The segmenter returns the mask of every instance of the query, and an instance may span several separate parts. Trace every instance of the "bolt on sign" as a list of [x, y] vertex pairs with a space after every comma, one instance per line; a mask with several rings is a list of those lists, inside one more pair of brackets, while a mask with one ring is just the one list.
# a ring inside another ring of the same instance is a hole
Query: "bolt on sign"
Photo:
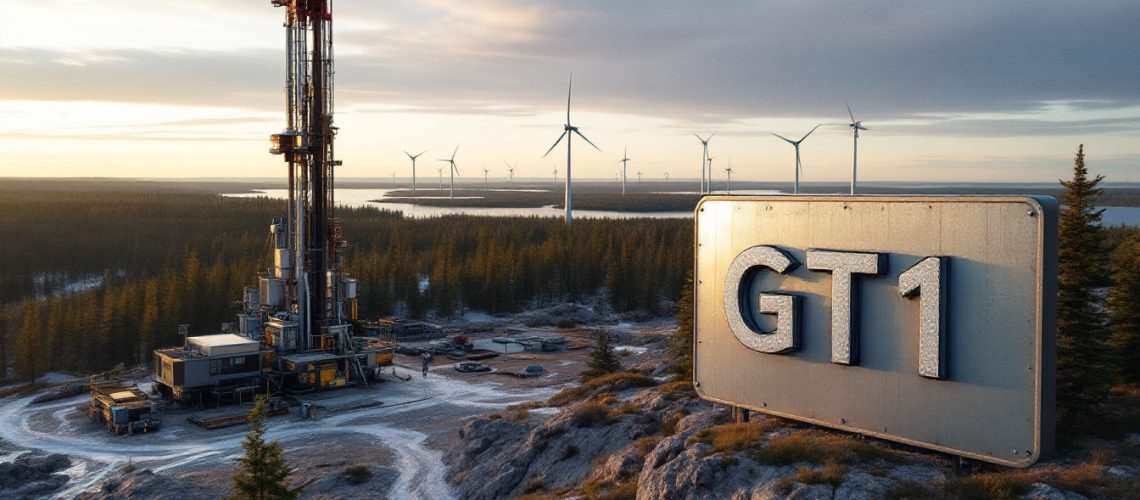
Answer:
[[1051, 197], [999, 196], [969, 197], [771, 196], [763, 197], [705, 197], [696, 209], [695, 294], [695, 386], [706, 400], [1013, 467], [1029, 467], [1053, 446], [1057, 224], [1058, 203]]

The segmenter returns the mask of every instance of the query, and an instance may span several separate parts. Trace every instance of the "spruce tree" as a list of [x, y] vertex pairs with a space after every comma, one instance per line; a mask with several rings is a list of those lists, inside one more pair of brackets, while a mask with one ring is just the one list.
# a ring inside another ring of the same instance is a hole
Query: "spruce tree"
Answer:
[[1090, 179], [1084, 163], [1083, 144], [1075, 157], [1073, 179], [1060, 182], [1067, 189], [1062, 199], [1058, 253], [1057, 360], [1057, 397], [1059, 422], [1070, 426], [1096, 412], [1096, 405], [1106, 396], [1111, 380], [1111, 367], [1107, 345], [1108, 331], [1106, 317], [1094, 289], [1105, 274], [1103, 242], [1103, 229], [1100, 223], [1102, 210], [1094, 209], [1094, 202], [1103, 190], [1097, 187], [1103, 176]]
[[687, 380], [693, 380], [693, 362], [692, 358], [693, 352], [694, 327], [693, 320], [693, 278], [691, 269], [686, 278], [685, 283], [681, 291], [681, 295], [676, 304], [676, 330], [670, 341], [670, 353], [677, 363], [674, 367], [674, 372], [679, 376]]
[[267, 397], [258, 395], [257, 401], [249, 416], [251, 430], [241, 445], [247, 453], [240, 461], [240, 469], [233, 479], [234, 493], [230, 500], [276, 500], [295, 499], [300, 491], [288, 489], [287, 479], [292, 470], [285, 463], [280, 443], [274, 442], [265, 442], [263, 435], [265, 431], [265, 419], [268, 407]]
[[1112, 336], [1110, 342], [1118, 365], [1121, 369], [1119, 374], [1124, 382], [1133, 384], [1140, 383], [1140, 232], [1132, 232], [1116, 249], [1112, 255], [1113, 285], [1109, 292], [1108, 303]]
[[599, 331], [595, 333], [595, 343], [593, 348], [587, 361], [587, 368], [581, 375], [582, 382], [585, 382], [597, 377], [611, 373], [617, 372], [621, 370], [620, 360], [615, 355], [609, 333], [604, 331]]

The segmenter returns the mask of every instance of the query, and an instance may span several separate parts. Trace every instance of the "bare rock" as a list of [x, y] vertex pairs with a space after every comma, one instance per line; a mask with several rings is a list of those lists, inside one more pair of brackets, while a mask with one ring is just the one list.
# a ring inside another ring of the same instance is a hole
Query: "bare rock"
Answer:
[[899, 481], [911, 481], [923, 484], [930, 484], [940, 482], [944, 482], [946, 479], [945, 473], [937, 469], [919, 465], [903, 465], [892, 468], [887, 475], [892, 479]]
[[1035, 483], [1031, 486], [1031, 490], [1022, 497], [1029, 500], [1087, 500], [1087, 497], [1073, 492], [1063, 491], [1043, 483]]
[[98, 491], [82, 493], [78, 498], [84, 500], [104, 499], [123, 500], [141, 498], [171, 498], [195, 500], [200, 499], [210, 499], [218, 497], [215, 493], [199, 487], [196, 482], [189, 480], [160, 475], [148, 469], [143, 469], [124, 474], [104, 482]]
[[[844, 497], [838, 497], [831, 486], [823, 484], [806, 485], [795, 481], [788, 492], [782, 497], [791, 500], [829, 500], [833, 498], [846, 498]], [[753, 498], [757, 498], [754, 494]]]
[[26, 454], [9, 463], [0, 463], [0, 496], [7, 498], [31, 498], [45, 495], [60, 488], [69, 481], [69, 476], [57, 473], [71, 466], [71, 461], [67, 456], [60, 454], [43, 455], [39, 454]]
[[862, 472], [850, 472], [845, 476], [843, 481], [835, 490], [835, 497], [854, 500], [868, 500], [884, 498], [895, 482], [889, 479], [876, 476]]

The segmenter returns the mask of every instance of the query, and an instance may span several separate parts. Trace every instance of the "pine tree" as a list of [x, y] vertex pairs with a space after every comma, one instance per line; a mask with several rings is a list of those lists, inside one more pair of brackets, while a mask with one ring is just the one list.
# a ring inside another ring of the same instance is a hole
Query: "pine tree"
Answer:
[[1110, 344], [1115, 354], [1121, 377], [1125, 383], [1140, 383], [1140, 232], [1134, 232], [1117, 247], [1112, 256], [1114, 284], [1110, 290], [1107, 303], [1110, 314], [1112, 336]]
[[1090, 180], [1084, 162], [1083, 144], [1075, 157], [1074, 176], [1070, 181], [1060, 181], [1066, 190], [1062, 200], [1063, 207], [1060, 218], [1060, 238], [1058, 252], [1058, 295], [1057, 316], [1058, 340], [1057, 373], [1057, 397], [1059, 421], [1068, 426], [1095, 413], [1097, 403], [1105, 397], [1111, 381], [1111, 366], [1107, 345], [1108, 331], [1106, 317], [1094, 289], [1105, 274], [1103, 243], [1103, 229], [1100, 223], [1102, 211], [1092, 205], [1103, 190], [1097, 187], [1103, 176], [1098, 176]]
[[292, 470], [285, 463], [280, 443], [264, 441], [265, 421], [268, 405], [266, 396], [258, 396], [257, 401], [249, 416], [251, 428], [242, 445], [247, 454], [240, 460], [240, 470], [233, 480], [235, 493], [228, 498], [232, 500], [262, 500], [295, 499], [300, 491], [288, 488], [287, 479]]
[[688, 380], [693, 379], [693, 344], [694, 334], [693, 313], [693, 278], [691, 269], [686, 278], [685, 283], [681, 291], [681, 295], [676, 304], [676, 320], [677, 328], [673, 336], [670, 340], [670, 353], [677, 363], [674, 367], [674, 373]]
[[608, 333], [604, 331], [599, 331], [595, 333], [595, 343], [587, 361], [587, 368], [581, 373], [581, 378], [584, 382], [603, 375], [620, 371], [621, 369], [620, 361], [617, 357], [613, 349], [612, 342]]

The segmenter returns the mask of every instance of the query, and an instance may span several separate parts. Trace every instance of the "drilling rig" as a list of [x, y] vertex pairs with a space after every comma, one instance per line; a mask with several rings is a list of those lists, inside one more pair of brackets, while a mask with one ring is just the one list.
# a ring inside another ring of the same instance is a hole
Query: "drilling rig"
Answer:
[[364, 383], [378, 375], [380, 367], [391, 362], [394, 345], [390, 340], [362, 335], [357, 330], [357, 283], [345, 270], [346, 241], [334, 210], [334, 170], [342, 163], [335, 159], [334, 142], [338, 128], [333, 125], [334, 79], [331, 0], [271, 0], [272, 5], [283, 8], [286, 15], [285, 130], [271, 135], [271, 154], [282, 156], [287, 166], [288, 196], [284, 215], [275, 218], [269, 226], [275, 265], [258, 277], [258, 287], [245, 287], [237, 333], [186, 337], [182, 347], [155, 350], [155, 384], [164, 395], [187, 402], [233, 399], [241, 400], [244, 392], [306, 391]]

